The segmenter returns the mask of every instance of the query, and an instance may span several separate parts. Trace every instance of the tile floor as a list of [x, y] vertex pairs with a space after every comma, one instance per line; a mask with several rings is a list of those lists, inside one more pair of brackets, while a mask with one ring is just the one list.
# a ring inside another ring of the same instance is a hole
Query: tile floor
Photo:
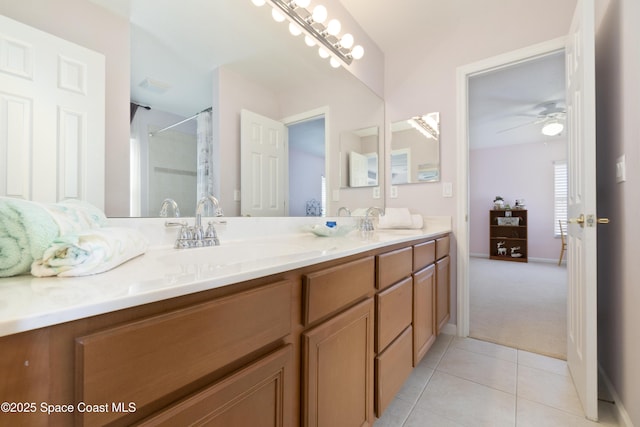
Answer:
[[419, 427], [429, 426], [444, 427], [477, 426], [549, 427], [617, 426], [612, 405], [601, 401], [599, 408], [600, 424], [585, 419], [565, 361], [469, 338], [461, 338], [442, 334], [437, 340], [380, 419], [375, 422], [374, 427]]

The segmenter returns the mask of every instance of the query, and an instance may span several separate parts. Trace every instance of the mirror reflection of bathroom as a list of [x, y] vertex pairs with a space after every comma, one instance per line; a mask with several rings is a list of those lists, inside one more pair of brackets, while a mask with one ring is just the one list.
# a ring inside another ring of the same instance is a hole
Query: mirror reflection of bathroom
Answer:
[[428, 182], [436, 182], [440, 180], [440, 162], [439, 153], [440, 117], [438, 111], [420, 116], [415, 116], [406, 120], [402, 120], [391, 124], [391, 151], [390, 155], [391, 175], [391, 184], [395, 185]]
[[378, 155], [379, 147], [379, 131], [377, 126], [373, 126], [365, 128], [340, 133], [340, 176], [341, 188], [367, 187], [378, 186], [379, 182], [378, 176], [379, 172], [379, 159]]
[[[158, 216], [163, 200], [168, 198], [174, 200], [180, 208], [181, 216], [193, 216], [198, 195], [210, 192], [213, 185], [208, 153], [212, 151], [211, 109], [206, 109], [188, 118], [171, 113], [132, 104], [131, 131], [131, 178], [132, 202], [131, 213], [135, 216]], [[169, 216], [173, 216], [174, 212], [168, 212]]]

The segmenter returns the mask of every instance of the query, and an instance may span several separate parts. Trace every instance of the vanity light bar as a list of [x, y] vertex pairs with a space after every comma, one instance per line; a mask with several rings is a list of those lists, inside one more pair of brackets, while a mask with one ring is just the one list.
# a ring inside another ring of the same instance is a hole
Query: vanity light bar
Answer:
[[422, 133], [424, 136], [432, 138], [438, 140], [438, 132], [431, 126], [420, 116], [416, 116], [408, 120], [409, 124]]
[[[346, 35], [346, 43], [337, 37], [335, 29], [330, 30], [329, 26], [337, 25], [338, 29], [340, 24], [337, 20], [333, 20], [326, 26], [318, 20], [314, 20], [314, 13], [310, 12], [304, 7], [302, 7], [294, 1], [276, 0], [265, 0], [275, 9], [280, 11], [290, 18], [291, 21], [299, 26], [307, 36], [314, 38], [321, 46], [325, 48], [332, 54], [349, 66], [354, 59], [360, 59], [364, 53], [363, 48], [359, 45], [351, 47], [353, 40], [352, 35]], [[340, 64], [332, 60], [332, 66], [336, 67]], [[322, 6], [318, 5], [323, 11], [326, 15], [326, 9]]]

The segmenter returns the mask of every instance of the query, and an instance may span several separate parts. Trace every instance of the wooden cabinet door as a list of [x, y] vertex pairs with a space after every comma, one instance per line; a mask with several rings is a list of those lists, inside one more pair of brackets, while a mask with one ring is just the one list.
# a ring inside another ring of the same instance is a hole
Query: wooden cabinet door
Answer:
[[262, 358], [206, 389], [143, 421], [139, 426], [167, 426], [192, 425], [218, 427], [237, 426], [285, 427], [294, 425], [291, 414], [291, 406], [293, 399], [292, 369], [293, 345], [288, 345]]
[[435, 305], [436, 293], [436, 270], [435, 263], [425, 268], [414, 274], [413, 289], [413, 366], [416, 366], [424, 356], [435, 341], [437, 332], [436, 325]]
[[364, 301], [303, 334], [302, 423], [304, 427], [339, 427], [370, 426], [374, 423], [373, 406], [373, 377], [374, 355], [373, 349], [374, 327], [374, 305], [373, 298]]
[[439, 334], [443, 327], [448, 321], [450, 317], [450, 256], [445, 256], [445, 257], [436, 262], [436, 308], [437, 330]]

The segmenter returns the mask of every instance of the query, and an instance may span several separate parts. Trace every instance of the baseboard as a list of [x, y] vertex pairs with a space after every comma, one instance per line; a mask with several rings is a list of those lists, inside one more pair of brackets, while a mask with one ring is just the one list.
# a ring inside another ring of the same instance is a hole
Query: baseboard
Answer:
[[602, 379], [608, 394], [611, 396], [614, 402], [614, 412], [618, 422], [622, 427], [634, 427], [629, 415], [621, 401], [613, 385], [600, 364], [598, 368], [600, 374], [600, 378]]
[[445, 324], [440, 332], [445, 334], [452, 335], [457, 335], [457, 327], [456, 325], [451, 323], [446, 323], [448, 324]]

